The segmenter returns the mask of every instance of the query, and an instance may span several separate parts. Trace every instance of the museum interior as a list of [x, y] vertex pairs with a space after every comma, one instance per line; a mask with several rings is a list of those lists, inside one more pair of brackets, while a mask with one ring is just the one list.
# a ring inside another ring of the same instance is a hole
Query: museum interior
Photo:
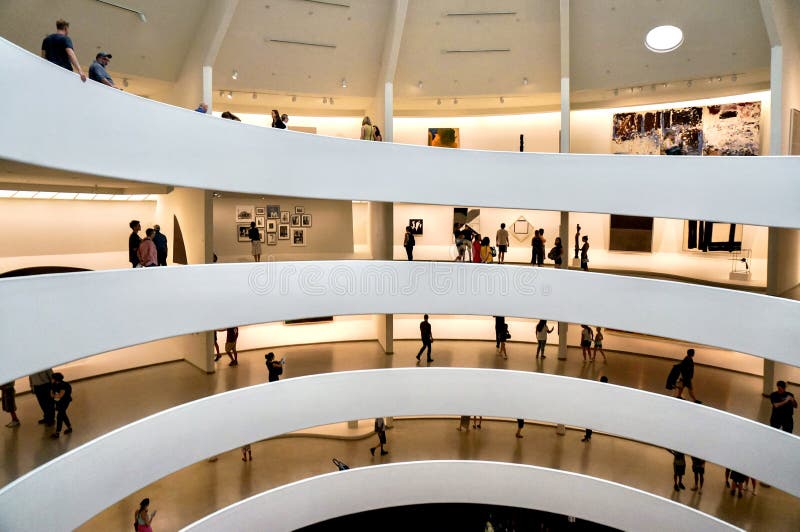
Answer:
[[[800, 0], [5, 0], [0, 9], [0, 345], [3, 410], [0, 530], [152, 530], [443, 529], [508, 530], [800, 530], [800, 439], [790, 430], [800, 372]], [[49, 381], [43, 400], [34, 376], [51, 369], [72, 385], [66, 402]], [[63, 66], [49, 52], [54, 41], [62, 45]], [[155, 225], [166, 241], [147, 240]]]

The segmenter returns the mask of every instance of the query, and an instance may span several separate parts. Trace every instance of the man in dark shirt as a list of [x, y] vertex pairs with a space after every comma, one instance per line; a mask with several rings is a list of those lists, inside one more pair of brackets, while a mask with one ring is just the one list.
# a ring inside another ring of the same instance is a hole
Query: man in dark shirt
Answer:
[[[229, 366], [238, 366], [238, 352], [236, 346], [238, 338], [238, 327], [232, 327], [227, 329], [226, 330], [226, 334], [225, 351], [231, 360]], [[218, 360], [219, 356], [215, 357], [215, 361]]]
[[69, 31], [69, 23], [62, 19], [56, 21], [57, 32], [49, 35], [43, 40], [41, 48], [41, 56], [49, 61], [70, 71], [77, 71], [80, 76], [82, 81], [86, 82], [86, 76], [82, 70], [74, 51], [74, 47], [71, 39], [68, 35]]
[[69, 435], [72, 431], [71, 423], [67, 415], [67, 409], [71, 402], [72, 398], [71, 394], [72, 390], [71, 385], [64, 381], [64, 376], [60, 373], [53, 373], [51, 380], [51, 395], [55, 403], [56, 419], [56, 430], [50, 437], [56, 439], [60, 437], [62, 425], [66, 424], [67, 429], [63, 432]]
[[[505, 333], [506, 327], [505, 316], [494, 316], [495, 324], [496, 354], [499, 354], [500, 352], [501, 335]], [[502, 340], [506, 340], [503, 337]]]
[[117, 88], [113, 80], [106, 70], [106, 67], [113, 55], [103, 52], [99, 52], [96, 56], [95, 60], [90, 67], [89, 72], [89, 78], [95, 81], [109, 86], [113, 88]]
[[167, 266], [167, 258], [168, 252], [167, 237], [160, 232], [160, 226], [156, 224], [153, 227], [155, 233], [152, 239], [156, 247], [159, 266]]
[[775, 428], [781, 429], [786, 432], [793, 433], [793, 411], [798, 405], [792, 393], [786, 391], [786, 381], [777, 381], [777, 390], [770, 395], [770, 400], [773, 406], [770, 421], [770, 425]]
[[694, 349], [688, 349], [686, 357], [680, 362], [680, 369], [681, 377], [676, 384], [677, 392], [676, 398], [682, 398], [682, 393], [685, 387], [687, 389], [690, 396], [694, 402], [700, 404], [701, 402], [695, 396], [693, 392], [693, 385], [694, 365], [693, 358], [695, 353]]
[[132, 231], [129, 237], [129, 260], [134, 268], [139, 264], [138, 249], [141, 242], [141, 238], [137, 233], [142, 229], [139, 220], [133, 220], [128, 224]]
[[420, 322], [420, 330], [422, 343], [422, 347], [415, 358], [419, 361], [423, 352], [427, 347], [427, 363], [433, 362], [431, 355], [431, 346], [433, 339], [431, 326], [428, 320], [430, 318], [426, 313], [422, 322]]

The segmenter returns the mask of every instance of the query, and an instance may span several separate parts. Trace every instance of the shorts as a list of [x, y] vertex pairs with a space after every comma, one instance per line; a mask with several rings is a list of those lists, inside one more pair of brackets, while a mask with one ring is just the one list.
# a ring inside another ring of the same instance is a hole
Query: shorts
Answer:
[[378, 434], [379, 440], [381, 444], [386, 444], [387, 442], [385, 431], [379, 431]]
[[705, 466], [704, 464], [702, 465], [692, 465], [692, 472], [695, 473], [700, 474], [704, 474], [705, 470]]
[[685, 464], [680, 465], [676, 464], [673, 464], [674, 474], [678, 476], [682, 476], [685, 474], [685, 470], [686, 468]]
[[498, 251], [502, 253], [508, 252], [507, 251], [507, 245], [498, 245]]
[[690, 380], [684, 380], [681, 376], [676, 383], [676, 386], [681, 387], [688, 388], [686, 389], [692, 390], [692, 381]]
[[581, 343], [581, 347], [591, 347], [591, 341], [589, 340], [582, 340]]
[[251, 253], [253, 255], [261, 255], [262, 251], [261, 250], [261, 243], [258, 241], [251, 241], [251, 248], [252, 246]]
[[595, 342], [594, 345], [594, 347], [598, 349], [602, 349], [602, 342]]
[[225, 345], [225, 351], [231, 351], [236, 350], [236, 342], [226, 342]]
[[747, 482], [748, 478], [747, 476], [743, 474], [736, 471], [731, 471], [730, 478], [732, 482], [736, 483], [740, 483]]

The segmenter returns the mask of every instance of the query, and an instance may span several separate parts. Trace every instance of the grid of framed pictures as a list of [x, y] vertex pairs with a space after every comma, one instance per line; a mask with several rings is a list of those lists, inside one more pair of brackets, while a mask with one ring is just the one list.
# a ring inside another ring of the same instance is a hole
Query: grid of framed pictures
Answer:
[[286, 240], [293, 246], [306, 246], [308, 241], [308, 229], [312, 227], [312, 215], [306, 212], [305, 206], [293, 206], [293, 210], [281, 210], [281, 205], [267, 205], [263, 207], [258, 207], [251, 205], [236, 205], [236, 215], [237, 241], [243, 243], [250, 242], [249, 234], [250, 222], [255, 222], [260, 236], [260, 241], [272, 246], [278, 245], [278, 240]]

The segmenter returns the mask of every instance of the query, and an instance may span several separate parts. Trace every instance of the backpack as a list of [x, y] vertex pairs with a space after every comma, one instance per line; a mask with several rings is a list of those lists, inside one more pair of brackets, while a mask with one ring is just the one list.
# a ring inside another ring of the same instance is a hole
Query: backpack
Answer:
[[497, 256], [497, 252], [495, 247], [490, 247], [491, 255], [492, 257], [496, 257]]
[[556, 247], [554, 245], [549, 252], [547, 256], [547, 258], [551, 260], [555, 260], [557, 257], [556, 251]]
[[674, 389], [678, 379], [681, 373], [682, 367], [680, 363], [673, 365], [673, 366], [668, 375], [666, 382], [666, 389], [670, 390]]

